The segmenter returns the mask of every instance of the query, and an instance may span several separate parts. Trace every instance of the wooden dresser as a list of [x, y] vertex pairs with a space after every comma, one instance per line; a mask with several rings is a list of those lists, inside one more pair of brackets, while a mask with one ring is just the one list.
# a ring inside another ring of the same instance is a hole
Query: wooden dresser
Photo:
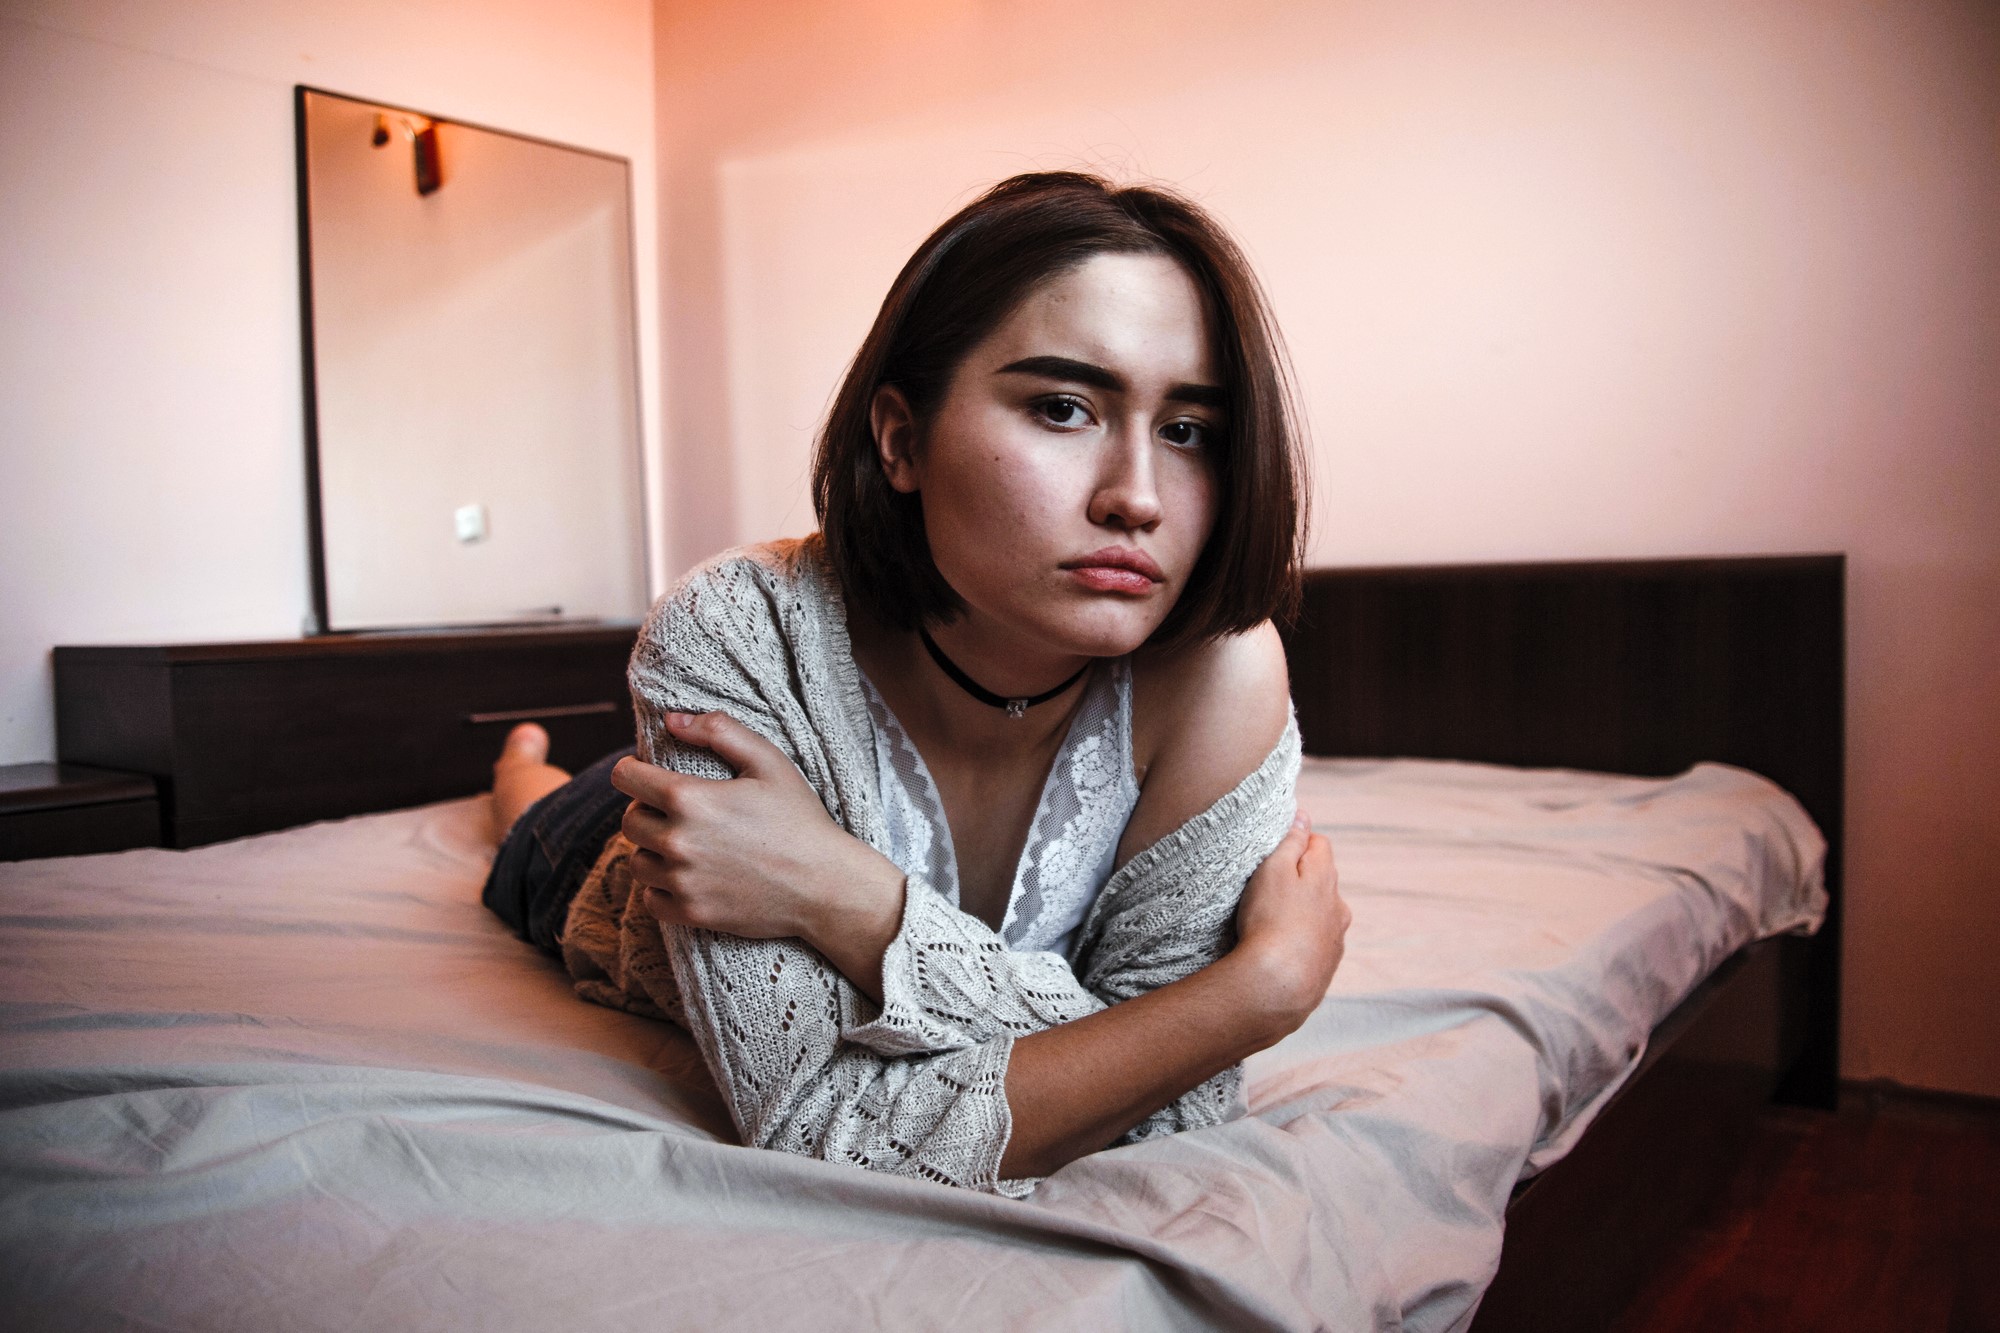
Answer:
[[160, 845], [160, 814], [155, 781], [148, 776], [71, 764], [31, 763], [0, 767], [0, 862], [48, 857], [103, 853]]
[[636, 625], [365, 634], [264, 642], [55, 648], [58, 753], [62, 761], [148, 775], [158, 780], [163, 845], [189, 847], [308, 822], [468, 795], [486, 789], [499, 744], [513, 722], [535, 720], [550, 730], [553, 762], [574, 769], [632, 742], [634, 724], [624, 674]]

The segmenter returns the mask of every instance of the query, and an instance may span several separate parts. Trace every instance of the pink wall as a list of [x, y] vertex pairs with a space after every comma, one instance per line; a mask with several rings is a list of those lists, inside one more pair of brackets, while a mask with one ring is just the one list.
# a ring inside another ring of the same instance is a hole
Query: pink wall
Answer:
[[2000, 82], [2000, 18], [1972, 1], [1662, 6], [1251, 3], [862, 0], [839, 6], [780, 0], [751, 6], [659, 0], [656, 16], [672, 562], [678, 567], [727, 544], [811, 526], [803, 479], [812, 428], [896, 266], [923, 234], [980, 185], [1020, 169], [1080, 164], [1179, 183], [1230, 222], [1260, 267], [1290, 339], [1317, 442], [1316, 561], [1332, 564], [1842, 550], [1851, 556], [1846, 1074], [2000, 1095], [2000, 616]]

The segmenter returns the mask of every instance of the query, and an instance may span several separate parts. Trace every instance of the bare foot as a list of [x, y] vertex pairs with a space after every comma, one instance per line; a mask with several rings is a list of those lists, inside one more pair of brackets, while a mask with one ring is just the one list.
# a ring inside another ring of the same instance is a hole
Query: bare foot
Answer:
[[496, 844], [503, 839], [521, 814], [543, 796], [568, 782], [571, 774], [548, 763], [549, 736], [539, 724], [520, 723], [511, 730], [494, 765], [494, 782], [490, 798], [493, 834]]

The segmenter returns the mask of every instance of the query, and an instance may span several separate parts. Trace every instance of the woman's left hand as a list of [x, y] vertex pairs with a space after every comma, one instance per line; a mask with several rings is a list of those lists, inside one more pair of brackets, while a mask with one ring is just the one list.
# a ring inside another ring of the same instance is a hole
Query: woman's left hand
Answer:
[[621, 829], [639, 850], [631, 860], [632, 878], [646, 889], [646, 906], [660, 921], [752, 938], [800, 937], [840, 965], [841, 944], [871, 946], [878, 979], [880, 954], [900, 925], [904, 876], [894, 863], [838, 826], [792, 761], [771, 742], [724, 713], [668, 714], [667, 729], [677, 742], [711, 751], [738, 775], [721, 781], [681, 774], [628, 757], [614, 768], [611, 781], [632, 800]]

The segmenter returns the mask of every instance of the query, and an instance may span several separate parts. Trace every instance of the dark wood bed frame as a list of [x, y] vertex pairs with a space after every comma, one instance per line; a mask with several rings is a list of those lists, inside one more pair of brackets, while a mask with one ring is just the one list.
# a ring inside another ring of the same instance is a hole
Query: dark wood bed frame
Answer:
[[1844, 558], [1836, 555], [1313, 571], [1300, 616], [1287, 635], [1295, 700], [1308, 753], [1339, 756], [1430, 757], [1666, 776], [1708, 759], [1759, 771], [1794, 793], [1827, 836], [1830, 913], [1816, 937], [1767, 940], [1732, 957], [1657, 1027], [1641, 1066], [1568, 1156], [1515, 1191], [1500, 1268], [1473, 1324], [1478, 1333], [1605, 1329], [1730, 1171], [1760, 1109], [1772, 1098], [1831, 1107], [1837, 1086], [1844, 681]]
[[[1844, 673], [1842, 556], [1321, 570], [1308, 575], [1301, 615], [1287, 635], [1294, 695], [1308, 753], [1343, 756], [1431, 757], [1666, 776], [1705, 759], [1734, 763], [1769, 776], [1796, 795], [1827, 835], [1833, 911], [1816, 938], [1766, 941], [1731, 958], [1655, 1030], [1645, 1061], [1568, 1157], [1515, 1192], [1500, 1270], [1476, 1319], [1478, 1331], [1603, 1329], [1734, 1163], [1736, 1149], [1770, 1096], [1829, 1106], [1836, 1092]], [[56, 649], [59, 745], [65, 760], [147, 773], [160, 783], [168, 845], [186, 846], [305, 822], [469, 794], [482, 788], [504, 724], [536, 716], [555, 734], [558, 761], [575, 767], [630, 740], [622, 671], [632, 627], [339, 636], [261, 644]]]

